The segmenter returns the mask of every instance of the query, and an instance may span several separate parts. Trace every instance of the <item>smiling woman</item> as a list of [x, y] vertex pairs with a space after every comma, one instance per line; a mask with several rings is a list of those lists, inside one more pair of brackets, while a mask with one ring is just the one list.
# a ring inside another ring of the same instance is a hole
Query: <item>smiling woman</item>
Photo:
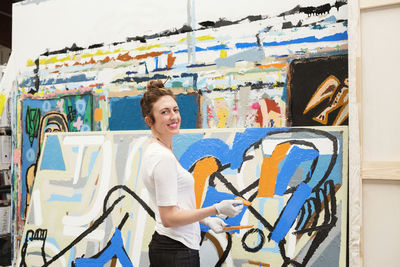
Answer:
[[196, 205], [193, 176], [185, 169], [180, 164], [172, 150], [173, 136], [179, 133], [181, 121], [178, 105], [172, 92], [164, 88], [164, 84], [159, 81], [150, 81], [147, 85], [147, 89], [140, 102], [144, 119], [152, 133], [152, 141], [144, 153], [142, 167], [143, 171], [142, 178], [154, 207], [156, 221], [155, 232], [149, 245], [150, 266], [200, 266], [199, 252], [200, 242], [200, 227], [199, 222], [209, 227], [216, 233], [224, 232], [226, 224], [222, 219], [210, 216], [218, 214], [233, 217], [240, 213], [243, 207], [241, 200], [225, 200], [208, 207], [196, 209]]

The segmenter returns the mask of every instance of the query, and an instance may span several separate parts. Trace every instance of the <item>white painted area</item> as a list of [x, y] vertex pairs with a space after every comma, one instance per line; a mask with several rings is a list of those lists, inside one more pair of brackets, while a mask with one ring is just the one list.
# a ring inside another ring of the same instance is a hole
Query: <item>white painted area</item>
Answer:
[[[80, 235], [89, 228], [86, 226], [81, 227], [77, 226], [73, 226], [65, 225], [63, 229], [63, 235], [68, 236], [75, 238]], [[85, 239], [98, 241], [100, 242], [104, 241], [105, 235], [105, 231], [102, 229], [95, 229], [87, 235], [86, 234]]]
[[[132, 255], [131, 261], [132, 259], [133, 266], [139, 266], [140, 262], [140, 258], [142, 253], [142, 244], [145, 231], [146, 224], [147, 218], [147, 213], [144, 209], [140, 207], [138, 212], [136, 221], [137, 223], [135, 228], [135, 232], [134, 241], [130, 251], [129, 255]], [[142, 189], [140, 195], [140, 197], [145, 203], [149, 203], [149, 197], [148, 192], [146, 189]], [[137, 203], [137, 202], [138, 201], [134, 200], [133, 201]], [[126, 245], [126, 240], [125, 243]]]
[[42, 222], [43, 217], [41, 203], [40, 195], [40, 191], [39, 190], [35, 190], [32, 194], [32, 200], [34, 208], [34, 224], [39, 227], [42, 224], [43, 220]]
[[328, 1], [332, 6], [336, 1], [308, 0], [303, 2], [296, 0], [288, 0], [276, 2], [275, 1], [255, 0], [251, 0], [251, 2], [240, 0], [198, 0], [196, 3], [196, 16], [197, 22], [208, 20], [212, 20], [216, 21], [220, 18], [225, 18], [229, 20], [240, 19], [249, 15], [278, 15], [281, 13], [292, 9], [298, 5], [305, 6], [316, 6], [326, 4]]
[[72, 136], [65, 136], [63, 139], [63, 144], [66, 145], [84, 145], [88, 146], [93, 145], [100, 145], [104, 143], [104, 136], [100, 135], [92, 135], [78, 136], [74, 136], [70, 135]]
[[78, 151], [78, 155], [76, 161], [73, 179], [73, 184], [77, 184], [80, 177], [81, 170], [82, 166], [83, 156], [85, 149], [86, 146], [95, 145], [99, 145], [103, 144], [104, 140], [104, 136], [96, 135], [92, 136], [68, 136], [64, 137], [63, 142], [64, 145], [76, 145], [79, 147]]
[[165, 1], [153, 0], [140, 1], [136, 0], [58, 0], [44, 1], [36, 0], [13, 4], [12, 50], [17, 53], [21, 63], [31, 57], [35, 58], [47, 50], [58, 50], [71, 47], [73, 43], [83, 47], [100, 43], [109, 44], [115, 42], [126, 41], [126, 38], [150, 34], [164, 30], [182, 27], [187, 22], [186, 0]]
[[399, 76], [400, 49], [399, 45], [400, 41], [400, 5], [391, 8], [367, 10], [361, 13], [362, 62], [362, 135], [363, 161], [400, 161], [400, 126], [399, 122], [400, 114], [400, 83], [397, 79]]
[[398, 256], [400, 249], [400, 233], [399, 229], [400, 221], [400, 210], [399, 206], [400, 200], [400, 181], [363, 181], [363, 201], [364, 229], [363, 233], [364, 261], [364, 267], [373, 267], [377, 266], [394, 267], [399, 266]]
[[67, 226], [67, 225], [72, 226], [81, 226], [89, 224], [91, 221], [95, 220], [98, 215], [101, 214], [104, 199], [108, 191], [109, 184], [111, 179], [112, 152], [112, 145], [110, 141], [105, 141], [102, 147], [102, 153], [103, 155], [101, 176], [99, 180], [98, 188], [96, 190], [96, 197], [91, 208], [89, 212], [83, 215], [77, 216], [69, 215], [65, 215], [62, 220], [63, 224]]
[[[44, 251], [45, 249], [47, 255], [53, 256], [57, 255], [60, 251], [54, 244], [47, 242], [45, 242], [45, 244]], [[32, 250], [36, 252], [37, 250], [38, 252], [38, 248], [41, 248], [43, 244], [43, 241], [36, 241], [36, 240], [29, 242], [27, 249], [27, 254]], [[66, 261], [64, 257], [65, 256], [61, 256], [56, 261], [58, 265], [56, 266], [65, 267], [66, 265]], [[18, 262], [17, 266], [21, 265], [20, 264], [20, 262]], [[19, 261], [21, 258], [22, 257], [18, 257]]]
[[77, 184], [78, 181], [80, 177], [81, 168], [82, 166], [82, 162], [84, 151], [85, 145], [80, 145], [79, 147], [77, 160], [76, 161], [74, 175], [73, 180], [73, 184]]
[[297, 218], [288, 232], [287, 239], [286, 237], [287, 245], [286, 252], [286, 256], [290, 258], [294, 258], [296, 249], [297, 237], [297, 235], [293, 234], [291, 234], [297, 230], [295, 228], [298, 222]]
[[[304, 139], [299, 139], [295, 138], [289, 140], [297, 140], [309, 142], [315, 145], [316, 147], [319, 151], [319, 155], [332, 155], [333, 151], [333, 144], [329, 139], [323, 138]], [[266, 155], [270, 156], [278, 144], [282, 142], [282, 140], [266, 139], [264, 139], [262, 143], [262, 149], [265, 157]], [[312, 149], [311, 147], [298, 145], [297, 144], [295, 145], [305, 149]], [[340, 150], [340, 148], [338, 145], [338, 149]]]
[[125, 185], [131, 176], [132, 168], [132, 163], [133, 159], [138, 152], [138, 150], [147, 139], [148, 141], [149, 137], [148, 136], [144, 136], [134, 140], [129, 146], [129, 154], [128, 156], [127, 163], [125, 166], [124, 183]]

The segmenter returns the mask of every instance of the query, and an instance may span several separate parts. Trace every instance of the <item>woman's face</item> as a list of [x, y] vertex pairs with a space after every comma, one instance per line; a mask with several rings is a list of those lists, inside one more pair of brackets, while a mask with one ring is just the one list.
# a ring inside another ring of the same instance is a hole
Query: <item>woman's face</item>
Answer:
[[174, 135], [179, 133], [181, 119], [178, 106], [175, 100], [171, 96], [167, 95], [158, 99], [153, 105], [152, 114], [153, 112], [154, 121], [150, 124], [151, 130], [157, 132], [160, 136], [167, 135]]

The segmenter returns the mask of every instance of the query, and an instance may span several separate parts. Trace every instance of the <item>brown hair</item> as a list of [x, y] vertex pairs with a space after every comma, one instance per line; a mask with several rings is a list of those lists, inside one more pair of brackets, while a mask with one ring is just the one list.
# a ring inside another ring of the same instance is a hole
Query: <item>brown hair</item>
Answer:
[[144, 119], [147, 115], [151, 121], [151, 123], [154, 123], [154, 116], [152, 112], [153, 106], [156, 101], [163, 96], [169, 95], [170, 96], [176, 100], [175, 96], [174, 95], [171, 90], [167, 89], [164, 87], [164, 83], [160, 80], [153, 80], [148, 82], [146, 86], [146, 90], [142, 97], [140, 101], [141, 109], [143, 117]]

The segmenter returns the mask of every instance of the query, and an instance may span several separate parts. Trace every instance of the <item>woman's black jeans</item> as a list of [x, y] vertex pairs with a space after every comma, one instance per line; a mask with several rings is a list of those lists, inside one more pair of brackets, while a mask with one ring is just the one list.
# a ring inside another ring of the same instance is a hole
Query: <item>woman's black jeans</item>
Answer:
[[150, 267], [200, 267], [199, 251], [197, 250], [190, 249], [180, 242], [170, 238], [166, 236], [161, 235], [156, 232], [153, 233], [152, 239], [149, 245], [149, 251]]

